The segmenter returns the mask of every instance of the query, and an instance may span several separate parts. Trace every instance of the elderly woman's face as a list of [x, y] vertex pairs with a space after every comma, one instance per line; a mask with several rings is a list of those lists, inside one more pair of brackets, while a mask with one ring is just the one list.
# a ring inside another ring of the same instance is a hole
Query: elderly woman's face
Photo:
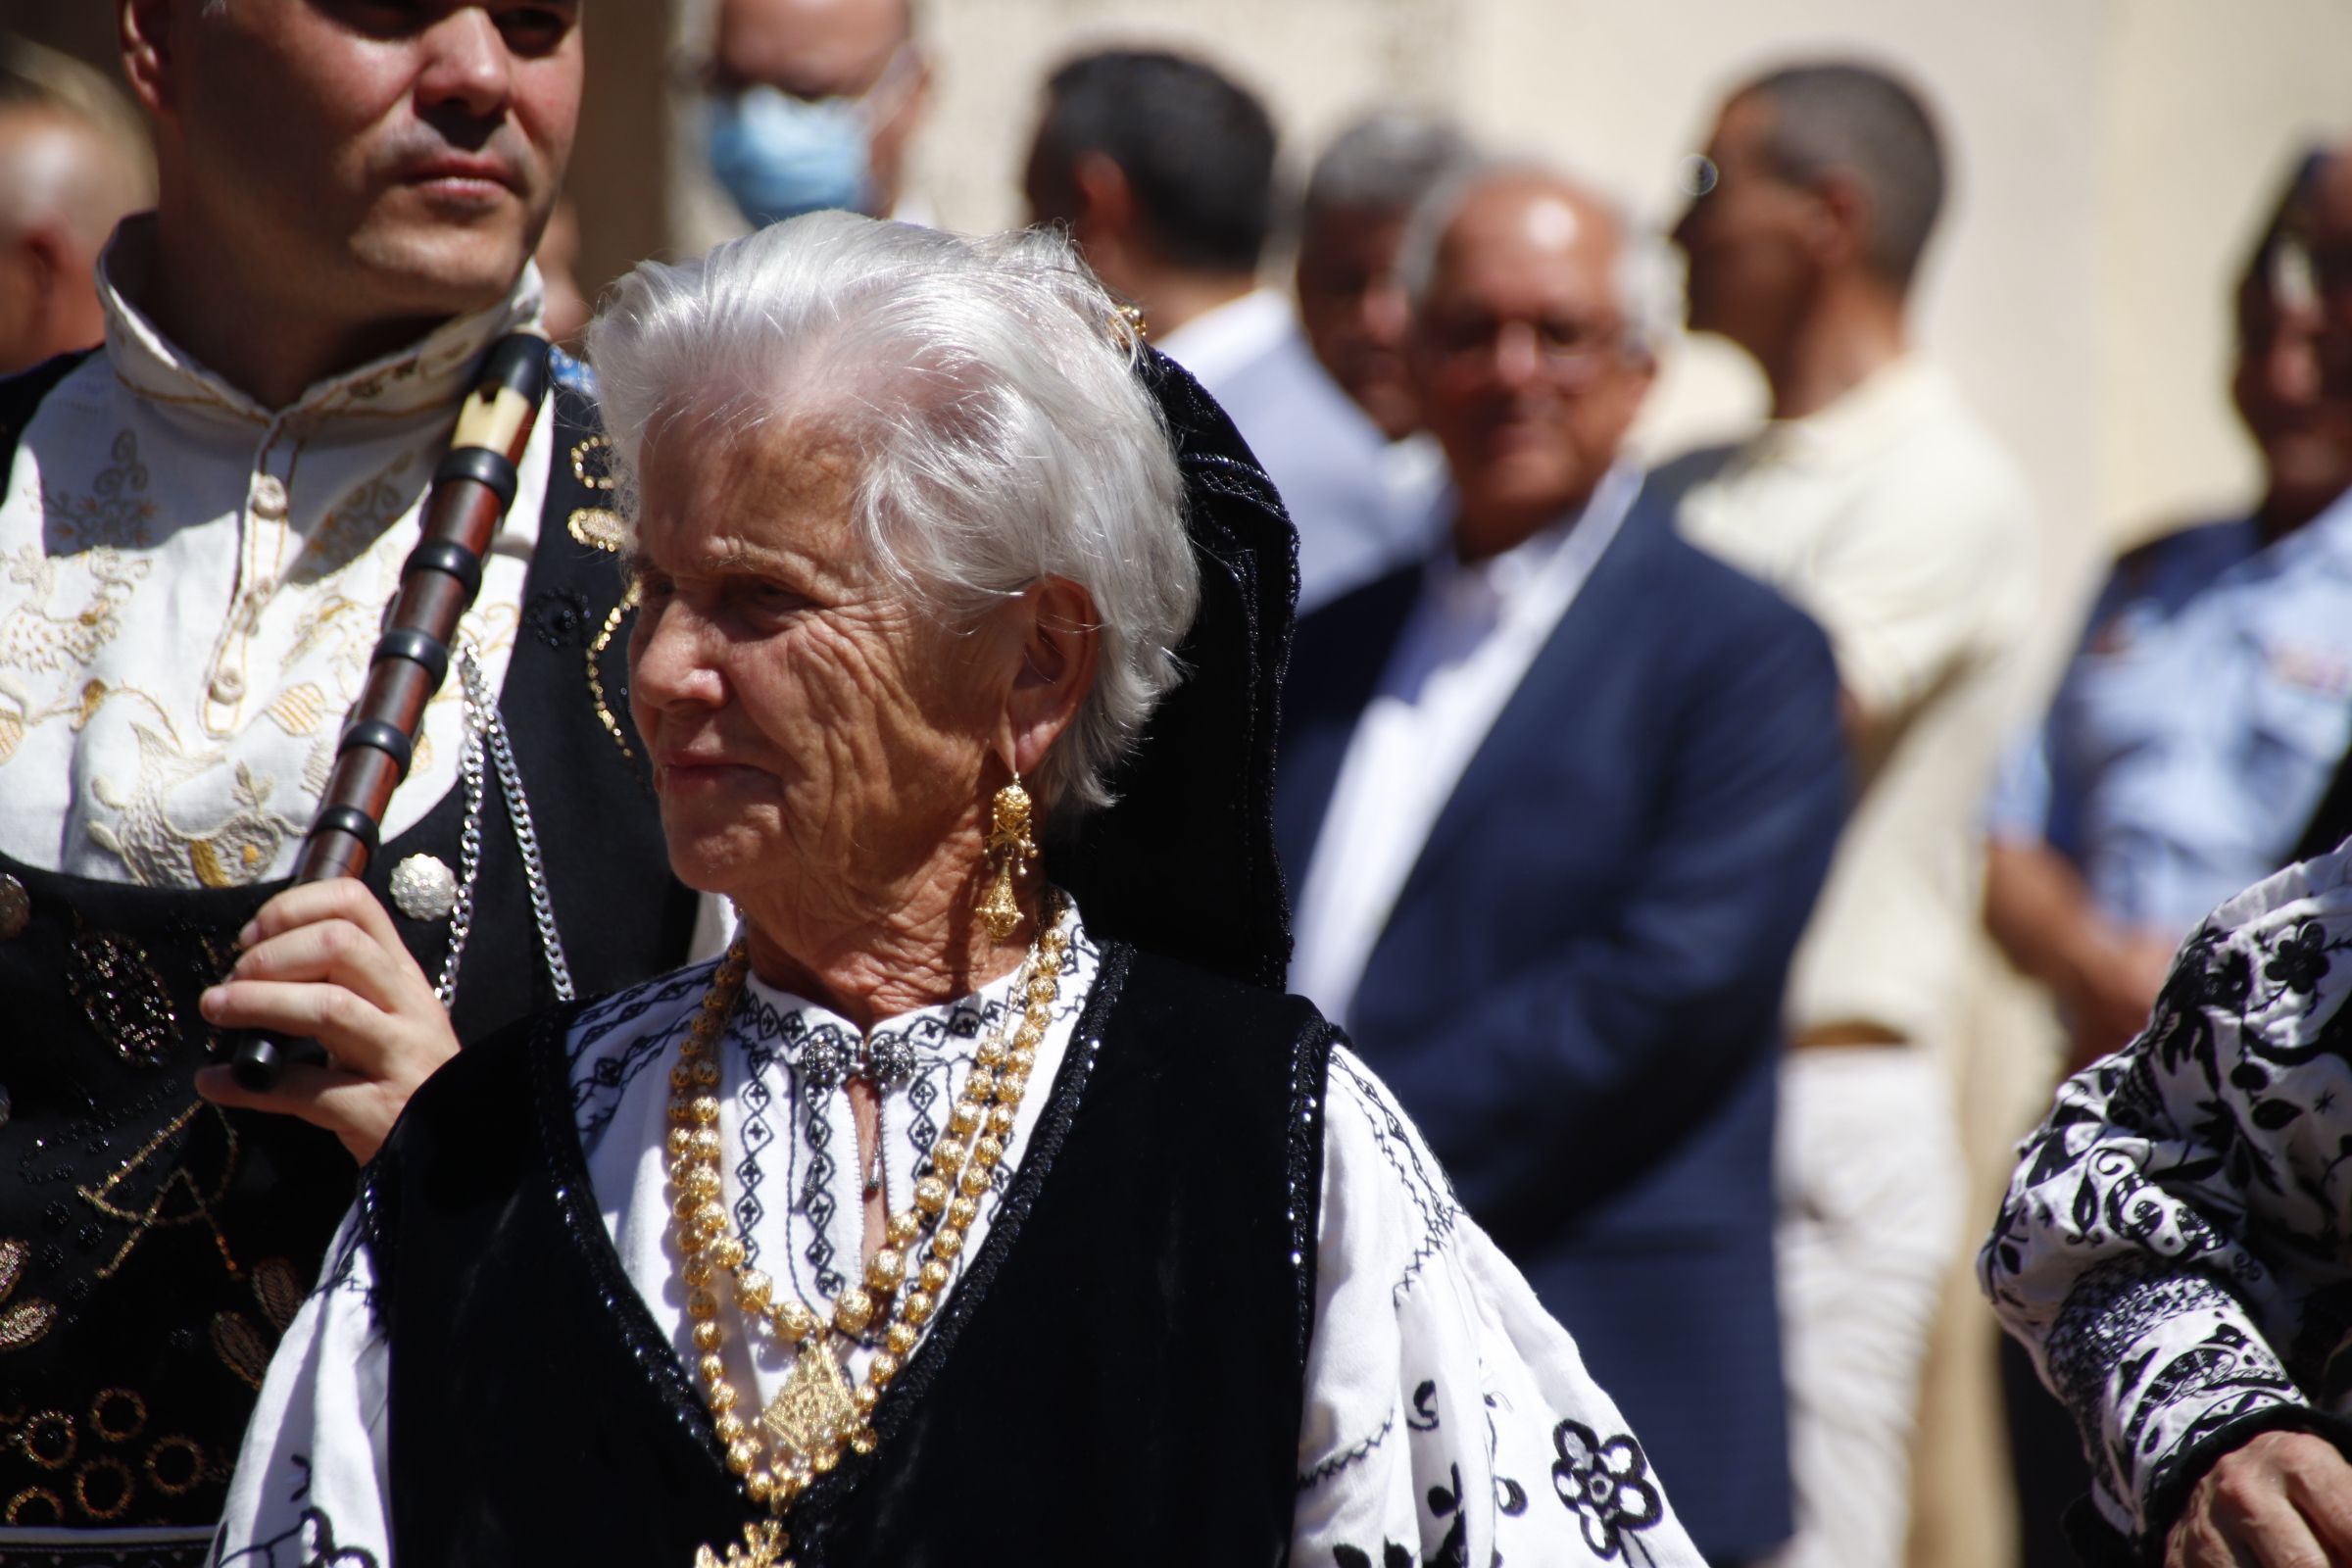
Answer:
[[656, 766], [657, 790], [673, 868], [687, 885], [734, 897], [754, 919], [780, 904], [787, 918], [825, 908], [827, 901], [912, 892], [945, 839], [978, 807], [983, 769], [1003, 729], [1005, 694], [1021, 662], [1018, 637], [993, 616], [970, 628], [943, 626], [872, 564], [849, 514], [856, 474], [841, 448], [788, 429], [718, 438], [681, 418], [649, 444], [641, 468], [638, 563], [641, 604], [630, 645], [631, 711]]

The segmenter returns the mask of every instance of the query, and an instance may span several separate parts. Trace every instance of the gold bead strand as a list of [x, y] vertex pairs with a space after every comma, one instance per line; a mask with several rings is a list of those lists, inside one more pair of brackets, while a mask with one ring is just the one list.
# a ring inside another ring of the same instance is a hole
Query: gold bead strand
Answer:
[[[952, 1276], [951, 1268], [978, 1212], [978, 1195], [986, 1191], [994, 1167], [1003, 1159], [1038, 1048], [1051, 1024], [1066, 942], [1062, 926], [1066, 903], [1050, 917], [1013, 991], [1025, 1004], [1022, 1020], [1008, 1049], [1001, 1029], [977, 1049], [974, 1064], [950, 1114], [949, 1131], [932, 1145], [928, 1172], [915, 1183], [914, 1209], [892, 1217], [890, 1235], [910, 1241], [919, 1236], [924, 1216], [935, 1224], [926, 1258], [909, 1273], [905, 1255], [892, 1247], [878, 1250], [868, 1269], [868, 1286], [892, 1297], [881, 1347], [869, 1360], [866, 1375], [852, 1395], [862, 1423], [847, 1437], [855, 1452], [871, 1452], [877, 1441], [866, 1419], [909, 1354]], [[882, 1292], [879, 1283], [886, 1274], [913, 1282], [913, 1290]]]
[[[779, 1491], [774, 1473], [760, 1465], [765, 1443], [737, 1411], [742, 1397], [725, 1372], [715, 1283], [717, 1269], [738, 1270], [746, 1250], [734, 1236], [720, 1195], [723, 1184], [716, 1091], [720, 1076], [716, 1046], [744, 985], [749, 960], [744, 943], [738, 938], [715, 972], [670, 1074], [669, 1182], [698, 1377], [730, 1471], [741, 1478], [754, 1503], [768, 1504]], [[745, 1280], [737, 1276], [738, 1296]]]

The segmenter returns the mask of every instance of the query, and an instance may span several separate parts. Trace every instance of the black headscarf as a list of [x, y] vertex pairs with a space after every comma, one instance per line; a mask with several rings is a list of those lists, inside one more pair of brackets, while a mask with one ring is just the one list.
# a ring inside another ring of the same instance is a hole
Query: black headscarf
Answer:
[[1273, 848], [1272, 800], [1280, 690], [1289, 656], [1298, 579], [1296, 533], [1273, 484], [1221, 408], [1183, 368], [1148, 348], [1139, 374], [1163, 411], [1184, 486], [1188, 530], [1200, 576], [1200, 612], [1177, 652], [1185, 674], [1154, 710], [1138, 745], [1109, 780], [1116, 803], [1082, 819], [1074, 837], [1048, 850], [1048, 872], [1080, 904], [1090, 931], [1273, 989], [1283, 988], [1291, 948], [1286, 893]]

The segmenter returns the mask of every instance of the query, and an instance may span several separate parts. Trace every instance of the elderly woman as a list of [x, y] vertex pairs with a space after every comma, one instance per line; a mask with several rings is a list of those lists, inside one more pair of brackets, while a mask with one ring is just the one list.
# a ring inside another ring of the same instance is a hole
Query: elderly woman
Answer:
[[[572, 1564], [1064, 1562], [1695, 1562], [1635, 1440], [1517, 1274], [1459, 1211], [1414, 1130], [1308, 1005], [1274, 990], [1288, 948], [1267, 823], [1274, 688], [1287, 650], [1292, 545], [1265, 478], [1196, 385], [1148, 349], [1057, 238], [976, 240], [822, 213], [626, 279], [589, 336], [633, 519], [639, 603], [629, 687], [678, 875], [735, 902], [741, 930], [726, 957], [543, 1019], [469, 1049], [421, 1089], [369, 1173], [327, 1277], [281, 1346], [246, 1446], [217, 1558], [233, 1563]], [[257, 953], [301, 937], [299, 906], [264, 912]]]

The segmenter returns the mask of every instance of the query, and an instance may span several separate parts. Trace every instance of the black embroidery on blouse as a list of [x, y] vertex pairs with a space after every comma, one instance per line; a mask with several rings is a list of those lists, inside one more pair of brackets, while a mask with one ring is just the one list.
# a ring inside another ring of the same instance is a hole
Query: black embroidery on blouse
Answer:
[[1364, 1459], [1382, 1445], [1395, 1428], [1396, 1418], [1393, 1413], [1376, 1432], [1346, 1449], [1319, 1462], [1313, 1469], [1298, 1478], [1296, 1485], [1298, 1491], [1303, 1493], [1323, 1484]]
[[1399, 1304], [1429, 1261], [1443, 1250], [1461, 1213], [1446, 1179], [1428, 1162], [1397, 1112], [1349, 1056], [1334, 1051], [1330, 1059], [1333, 1072], [1345, 1077], [1366, 1114], [1377, 1149], [1397, 1177], [1399, 1185], [1420, 1215], [1422, 1234], [1398, 1280], [1392, 1287], [1393, 1299]]
[[[1102, 944], [1093, 983], [1077, 1005], [1077, 1022], [1027, 1149], [1003, 1195], [982, 1244], [908, 1360], [876, 1408], [871, 1424], [886, 1448], [914, 1406], [925, 1396], [963, 1328], [985, 1298], [989, 1288], [1016, 1241], [1077, 1115], [1102, 1045], [1102, 1030], [1116, 1005], [1135, 956], [1133, 949], [1120, 942]], [[808, 1507], [821, 1512], [858, 1486], [874, 1465], [874, 1456], [851, 1453], [808, 1493]]]
[[[1415, 1568], [1418, 1559], [1410, 1549], [1393, 1542], [1385, 1542], [1379, 1568]], [[1339, 1568], [1372, 1568], [1374, 1560], [1366, 1550], [1349, 1545], [1340, 1544], [1333, 1547], [1334, 1560]]]
[[280, 1535], [225, 1556], [219, 1554], [225, 1542], [216, 1544], [215, 1568], [381, 1568], [378, 1556], [363, 1547], [339, 1545], [331, 1518], [323, 1509], [306, 1508], [295, 1525]]
[[1553, 1431], [1558, 1457], [1551, 1470], [1554, 1492], [1577, 1521], [1587, 1546], [1597, 1559], [1646, 1563], [1656, 1560], [1638, 1534], [1655, 1526], [1664, 1515], [1660, 1494], [1647, 1476], [1645, 1457], [1637, 1440], [1625, 1432], [1602, 1441], [1592, 1429], [1573, 1420], [1562, 1420]]
[[1411, 1399], [1412, 1409], [1406, 1418], [1407, 1427], [1416, 1432], [1435, 1432], [1441, 1423], [1435, 1405], [1436, 1384], [1434, 1380], [1424, 1380], [1415, 1389]]
[[[707, 992], [718, 960], [712, 960], [591, 1004], [583, 1013], [566, 1060], [571, 1064], [570, 1102], [582, 1144], [592, 1142], [616, 1111], [628, 1084], [647, 1067], [665, 1058], [691, 1026], [693, 1009], [682, 1009], [666, 1028], [631, 1037], [616, 1054], [598, 1054], [599, 1044], [651, 1012]], [[592, 1063], [584, 1074], [576, 1070], [583, 1059]]]

